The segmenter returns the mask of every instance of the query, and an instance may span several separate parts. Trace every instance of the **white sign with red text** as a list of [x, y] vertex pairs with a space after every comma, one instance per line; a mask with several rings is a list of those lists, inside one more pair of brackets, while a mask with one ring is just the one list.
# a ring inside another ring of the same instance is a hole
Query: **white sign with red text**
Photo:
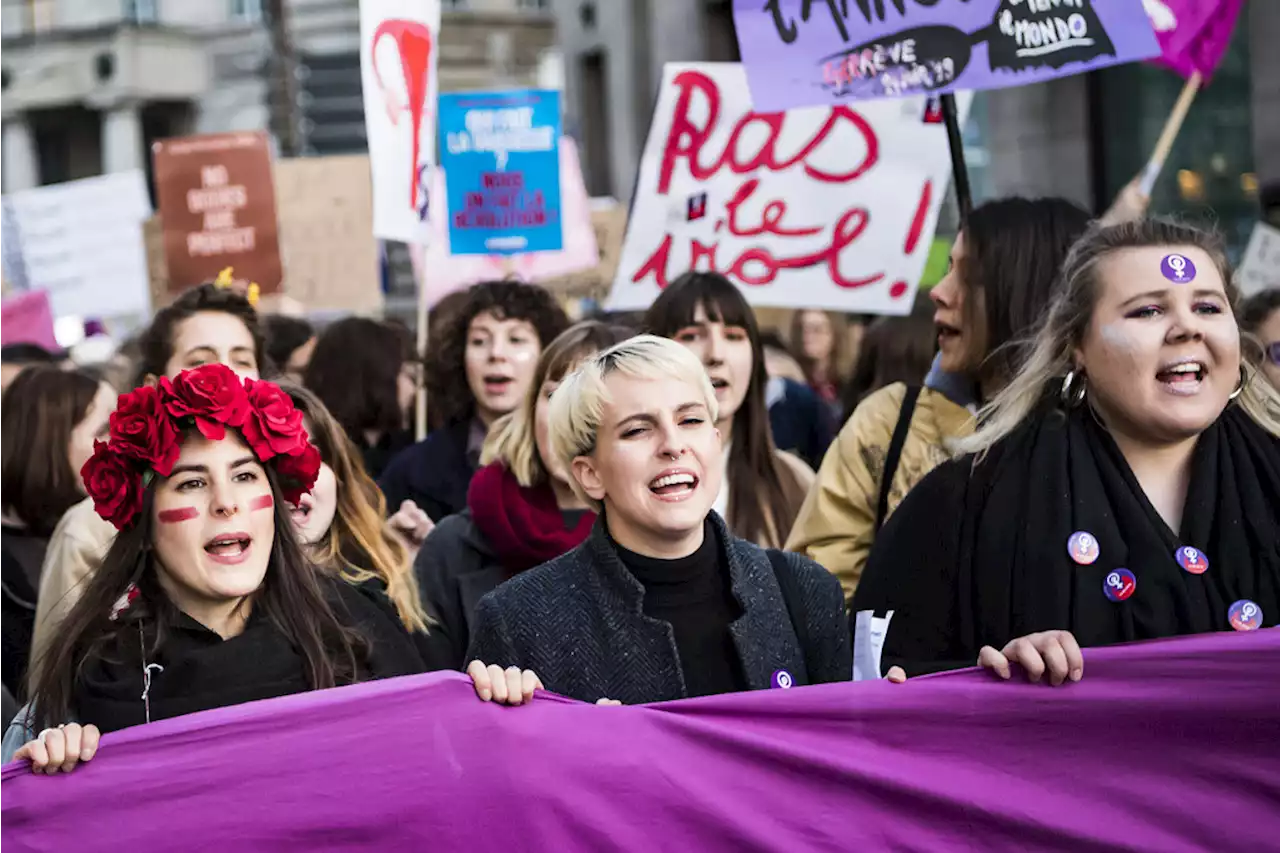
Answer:
[[[753, 114], [745, 72], [738, 63], [672, 63], [665, 66], [657, 107], [644, 152], [622, 258], [606, 308], [621, 311], [646, 309], [666, 285], [688, 269], [720, 271], [742, 288], [749, 302], [757, 306], [808, 307], [860, 313], [905, 314], [910, 312], [950, 177], [950, 154], [938, 99], [919, 97]], [[973, 95], [959, 92], [955, 98], [962, 125]]]

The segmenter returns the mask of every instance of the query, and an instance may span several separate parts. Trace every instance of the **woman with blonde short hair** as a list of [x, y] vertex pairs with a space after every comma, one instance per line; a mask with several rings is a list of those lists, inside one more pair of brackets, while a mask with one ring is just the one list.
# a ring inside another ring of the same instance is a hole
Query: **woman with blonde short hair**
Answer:
[[848, 680], [851, 674], [850, 639], [838, 581], [818, 565], [796, 555], [766, 550], [732, 535], [713, 507], [725, 474], [715, 394], [701, 361], [676, 341], [647, 335], [623, 342], [584, 362], [551, 396], [549, 436], [554, 458], [572, 477], [572, 489], [599, 517], [585, 542], [563, 556], [524, 573], [483, 597], [477, 608], [468, 657], [536, 671], [549, 690], [580, 700], [642, 703], [763, 688]]
[[474, 620], [475, 609], [481, 597], [510, 578], [561, 555], [585, 541], [596, 516], [572, 490], [570, 474], [554, 461], [546, 434], [551, 396], [562, 379], [586, 358], [631, 336], [629, 328], [586, 320], [561, 333], [542, 353], [520, 407], [495, 422], [481, 453], [481, 467], [471, 481], [465, 510], [442, 520], [425, 541], [414, 566], [426, 606], [437, 623], [431, 629], [444, 637], [452, 668], [462, 668]]

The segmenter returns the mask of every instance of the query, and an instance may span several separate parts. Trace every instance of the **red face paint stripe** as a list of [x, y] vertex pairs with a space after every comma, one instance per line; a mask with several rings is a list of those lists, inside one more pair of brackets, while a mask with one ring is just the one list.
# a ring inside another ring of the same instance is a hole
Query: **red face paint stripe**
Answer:
[[268, 494], [253, 498], [250, 502], [250, 506], [251, 510], [258, 510], [272, 508], [274, 505], [273, 495]]
[[176, 523], [198, 518], [199, 512], [195, 507], [184, 507], [175, 509], [161, 511], [157, 514], [160, 521], [166, 523]]

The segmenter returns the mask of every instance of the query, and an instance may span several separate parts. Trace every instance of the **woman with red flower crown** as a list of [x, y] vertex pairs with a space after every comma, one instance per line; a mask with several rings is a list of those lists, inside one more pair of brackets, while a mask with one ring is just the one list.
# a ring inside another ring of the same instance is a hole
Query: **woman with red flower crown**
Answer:
[[[96, 754], [100, 733], [233, 704], [421, 671], [424, 665], [408, 635], [395, 616], [346, 583], [316, 571], [300, 549], [286, 505], [295, 504], [314, 484], [322, 463], [289, 396], [272, 383], [243, 380], [225, 366], [214, 363], [121, 396], [107, 442], [98, 442], [81, 475], [97, 513], [119, 531], [103, 562], [68, 615], [34, 679], [30, 702], [4, 736], [4, 758], [30, 758], [35, 772], [67, 771]], [[531, 672], [517, 673], [509, 681], [519, 689], [497, 691], [487, 675], [476, 682], [482, 697], [518, 704], [540, 685]]]

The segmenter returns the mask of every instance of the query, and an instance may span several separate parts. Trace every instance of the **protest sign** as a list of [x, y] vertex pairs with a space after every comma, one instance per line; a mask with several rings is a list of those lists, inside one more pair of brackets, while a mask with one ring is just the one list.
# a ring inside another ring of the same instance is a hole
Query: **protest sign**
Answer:
[[47, 290], [54, 315], [106, 318], [134, 317], [147, 314], [150, 308], [143, 224], [152, 214], [143, 171], [133, 170], [15, 192], [4, 196], [4, 262], [6, 279], [19, 290]]
[[[623, 254], [607, 306], [613, 310], [643, 310], [674, 277], [691, 268], [721, 271], [739, 285], [752, 305], [821, 308], [851, 312], [908, 314], [930, 246], [949, 176], [947, 134], [935, 104], [922, 97], [765, 114], [753, 113], [744, 70], [738, 64], [669, 64], [665, 67], [654, 118], [644, 152]], [[963, 93], [957, 96], [962, 122], [973, 96]]]
[[275, 164], [275, 182], [279, 208], [281, 250], [286, 276], [285, 295], [305, 305], [308, 311], [378, 312], [383, 306], [377, 242], [368, 227], [373, 211], [373, 199], [369, 178], [369, 158], [367, 154], [282, 159]]
[[[424, 284], [429, 305], [433, 305], [447, 294], [479, 282], [513, 276], [525, 282], [541, 282], [597, 266], [599, 257], [589, 200], [581, 172], [576, 144], [567, 136], [559, 142], [559, 174], [564, 240], [561, 250], [510, 254], [480, 254], [453, 256], [450, 230], [442, 216], [431, 221], [432, 236], [429, 245], [411, 253], [417, 279]], [[432, 181], [432, 208], [444, 211], [447, 170], [438, 170]]]
[[748, 73], [755, 109], [763, 112], [862, 99], [1019, 86], [1155, 56], [1160, 49], [1140, 0], [874, 0], [817, 3], [807, 0], [734, 0], [733, 11], [740, 51]]
[[427, 241], [429, 175], [434, 162], [435, 115], [441, 10], [439, 0], [360, 0], [361, 69], [363, 98], [373, 185], [373, 234], [380, 238], [415, 244]]
[[457, 256], [479, 254], [506, 254], [560, 250], [563, 246], [558, 147], [560, 132], [559, 93], [553, 90], [523, 90], [519, 91], [442, 95], [440, 99], [440, 160], [445, 176], [450, 254]]
[[0, 340], [5, 346], [21, 343], [32, 343], [50, 352], [58, 352], [61, 348], [57, 342], [54, 331], [54, 321], [49, 296], [46, 291], [39, 290], [5, 296], [0, 306]]
[[1143, 0], [1161, 48], [1161, 55], [1151, 62], [1175, 71], [1187, 79], [1198, 73], [1203, 81], [1207, 81], [1220, 63], [1229, 45], [1235, 23], [1243, 5], [1243, 0]]
[[162, 140], [153, 144], [156, 191], [162, 227], [170, 288], [177, 293], [216, 277], [223, 268], [232, 267], [237, 281], [258, 283], [261, 293], [278, 292], [283, 277], [277, 237], [277, 217], [268, 137], [263, 131], [195, 136]]
[[[434, 673], [317, 691], [164, 720], [106, 735], [93, 762], [52, 778], [34, 775], [20, 762], [3, 768], [4, 850], [256, 851], [373, 850], [512, 851], [731, 851], [926, 850], [1181, 851], [1274, 849], [1280, 784], [1280, 678], [1280, 631], [1268, 629], [1084, 650], [1084, 679], [1055, 688], [1029, 683], [1019, 669], [1008, 683], [975, 668], [893, 684], [883, 680], [749, 692], [639, 706], [601, 707], [538, 692], [525, 707], [482, 704], [465, 675]], [[372, 732], [394, 732], [395, 744], [370, 761], [369, 740]]]
[[1243, 258], [1237, 270], [1236, 281], [1243, 295], [1248, 296], [1268, 288], [1280, 288], [1280, 230], [1264, 222], [1258, 222], [1255, 226]]

